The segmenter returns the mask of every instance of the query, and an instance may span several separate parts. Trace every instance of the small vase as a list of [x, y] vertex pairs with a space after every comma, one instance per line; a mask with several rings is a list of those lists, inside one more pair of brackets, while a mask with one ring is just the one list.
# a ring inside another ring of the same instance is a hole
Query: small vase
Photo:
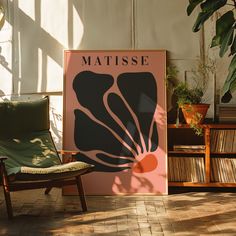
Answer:
[[187, 124], [202, 124], [206, 115], [207, 112], [210, 105], [211, 104], [185, 104], [181, 106], [181, 107], [185, 120]]

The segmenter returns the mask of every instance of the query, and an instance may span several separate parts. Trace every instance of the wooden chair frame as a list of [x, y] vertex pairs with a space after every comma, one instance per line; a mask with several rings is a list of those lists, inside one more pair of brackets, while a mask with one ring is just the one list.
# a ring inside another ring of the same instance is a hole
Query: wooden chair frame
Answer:
[[[49, 194], [50, 190], [54, 187], [60, 187], [68, 185], [77, 185], [77, 187], [83, 212], [87, 211], [87, 205], [84, 191], [82, 183], [81, 175], [86, 174], [92, 171], [93, 167], [90, 167], [83, 169], [80, 170], [75, 177], [66, 179], [67, 178], [51, 180], [35, 181], [11, 181], [7, 174], [4, 161], [8, 158], [6, 157], [0, 157], [0, 176], [1, 176], [4, 193], [7, 211], [8, 216], [9, 220], [13, 218], [13, 210], [11, 201], [10, 192], [16, 191], [33, 189], [46, 188], [45, 193], [45, 194]], [[74, 154], [77, 152], [71, 151], [61, 151], [61, 154]]]

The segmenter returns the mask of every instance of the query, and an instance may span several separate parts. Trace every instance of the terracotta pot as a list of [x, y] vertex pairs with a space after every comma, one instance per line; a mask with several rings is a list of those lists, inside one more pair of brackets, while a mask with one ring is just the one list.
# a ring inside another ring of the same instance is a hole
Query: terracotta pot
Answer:
[[202, 124], [206, 115], [207, 112], [210, 105], [211, 104], [185, 104], [181, 106], [181, 107], [185, 120], [187, 124]]

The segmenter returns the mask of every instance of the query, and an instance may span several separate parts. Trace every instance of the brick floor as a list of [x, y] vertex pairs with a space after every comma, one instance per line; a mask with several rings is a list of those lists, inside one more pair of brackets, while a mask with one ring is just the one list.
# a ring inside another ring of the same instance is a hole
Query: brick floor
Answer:
[[58, 189], [53, 189], [49, 196], [45, 196], [42, 190], [36, 190], [24, 191], [12, 193], [12, 198], [15, 218], [11, 221], [7, 220], [4, 200], [2, 190], [0, 192], [0, 235], [20, 235], [24, 236], [31, 235], [35, 236], [50, 235], [66, 236], [79, 235], [87, 236], [92, 235], [110, 236], [117, 235], [141, 236], [156, 235], [177, 235], [181, 236], [188, 235], [236, 235], [236, 198], [235, 193], [223, 193], [193, 192], [169, 195], [170, 196], [88, 196], [87, 201], [89, 210], [86, 214], [82, 214], [79, 202], [78, 197], [74, 196], [61, 196], [61, 191]]

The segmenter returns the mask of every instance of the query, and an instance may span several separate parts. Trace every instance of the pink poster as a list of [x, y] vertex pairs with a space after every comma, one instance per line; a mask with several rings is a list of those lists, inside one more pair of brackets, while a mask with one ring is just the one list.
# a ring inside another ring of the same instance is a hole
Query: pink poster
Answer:
[[67, 150], [78, 150], [80, 154], [76, 154], [76, 159], [93, 164], [95, 168], [94, 172], [83, 177], [86, 194], [95, 195], [140, 194], [167, 194], [168, 189], [167, 174], [167, 136], [165, 80], [166, 62], [166, 50], [138, 51], [131, 50], [123, 51], [90, 51], [68, 50], [64, 54], [64, 105], [63, 128], [63, 148]]

